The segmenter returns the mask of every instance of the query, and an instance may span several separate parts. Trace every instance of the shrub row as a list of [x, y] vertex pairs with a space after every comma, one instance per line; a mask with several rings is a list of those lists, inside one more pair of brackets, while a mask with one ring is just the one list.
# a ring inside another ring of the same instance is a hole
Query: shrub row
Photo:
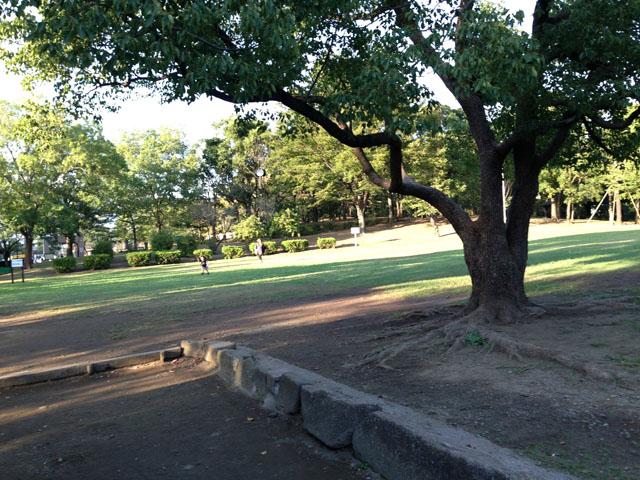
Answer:
[[244, 256], [244, 251], [243, 247], [239, 246], [223, 246], [221, 250], [223, 255], [225, 259], [239, 258]]
[[[85, 256], [83, 259], [83, 265], [86, 270], [92, 270], [105, 269], [110, 265], [111, 261], [111, 257], [108, 253], [104, 253], [94, 254], [90, 256]], [[95, 253], [95, 247], [94, 250]]]
[[130, 252], [126, 254], [126, 259], [129, 266], [133, 267], [146, 266], [150, 265], [152, 259], [154, 255], [154, 251], [137, 251], [135, 252]]
[[204, 258], [209, 261], [213, 259], [213, 251], [210, 249], [196, 249], [198, 250], [193, 250], [192, 255], [197, 259], [201, 256], [202, 256], [206, 257]]
[[309, 244], [308, 240], [304, 239], [296, 239], [294, 240], [286, 240], [282, 241], [281, 245], [285, 251], [290, 253], [303, 251], [307, 249]]
[[53, 259], [53, 262], [52, 262], [54, 270], [58, 273], [67, 273], [75, 271], [76, 267], [76, 260], [74, 256], [65, 257]]
[[336, 246], [336, 239], [332, 237], [327, 237], [325, 238], [318, 238], [317, 241], [317, 246], [321, 249], [335, 248]]
[[180, 263], [181, 257], [181, 250], [168, 250], [166, 251], [156, 251], [155, 254], [157, 264], [163, 265], [166, 264], [171, 264]]
[[[263, 255], [269, 255], [277, 253], [277, 245], [275, 241], [264, 241], [263, 244]], [[252, 255], [255, 255], [254, 250], [256, 243], [257, 242], [252, 242], [249, 246], [249, 250]]]

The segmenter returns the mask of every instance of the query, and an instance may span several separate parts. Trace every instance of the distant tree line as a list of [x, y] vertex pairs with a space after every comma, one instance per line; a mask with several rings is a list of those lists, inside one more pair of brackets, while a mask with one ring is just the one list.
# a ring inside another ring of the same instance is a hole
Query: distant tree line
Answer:
[[[131, 252], [148, 243], [155, 232], [171, 233], [179, 244], [206, 245], [216, 251], [233, 231], [240, 240], [252, 241], [258, 236], [289, 238], [312, 233], [343, 223], [365, 229], [372, 218], [392, 222], [403, 217], [428, 217], [436, 221], [438, 212], [424, 200], [391, 193], [369, 182], [350, 149], [300, 116], [292, 114], [272, 128], [264, 121], [234, 117], [216, 125], [219, 136], [204, 140], [201, 145], [189, 145], [181, 132], [169, 129], [127, 133], [115, 144], [105, 139], [98, 124], [72, 122], [66, 111], [52, 105], [27, 102], [19, 105], [0, 103], [0, 179], [0, 249], [5, 260], [18, 249], [25, 254], [25, 263], [29, 267], [35, 239], [46, 238], [50, 244], [64, 238], [66, 255], [71, 255], [75, 238], [81, 235], [93, 243], [106, 239], [120, 242]], [[582, 136], [575, 136], [555, 163], [546, 167], [541, 174], [537, 214], [557, 219], [589, 218], [600, 202], [599, 219], [608, 218], [614, 223], [640, 218], [640, 173], [634, 155], [624, 157], [611, 150], [605, 151]], [[428, 134], [405, 139], [408, 175], [442, 190], [472, 215], [478, 212], [480, 189], [476, 148], [461, 111], [444, 107], [423, 110], [423, 122], [429, 126]], [[385, 151], [371, 153], [371, 162], [379, 172], [385, 172]], [[508, 206], [513, 175], [505, 169], [505, 199]]]

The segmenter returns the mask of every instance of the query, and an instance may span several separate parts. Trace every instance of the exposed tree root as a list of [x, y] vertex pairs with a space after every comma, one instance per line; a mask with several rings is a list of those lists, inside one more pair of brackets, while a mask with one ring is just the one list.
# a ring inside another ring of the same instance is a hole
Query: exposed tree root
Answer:
[[[411, 335], [406, 341], [383, 348], [367, 354], [358, 362], [346, 366], [351, 367], [361, 367], [374, 364], [378, 367], [388, 369], [395, 369], [387, 363], [404, 351], [424, 347], [436, 340], [443, 341], [450, 346], [448, 353], [465, 347], [471, 334], [480, 339], [489, 347], [489, 352], [496, 350], [505, 353], [511, 358], [521, 361], [526, 357], [540, 359], [557, 363], [565, 367], [599, 380], [614, 380], [613, 375], [588, 362], [559, 351], [520, 341], [491, 327], [487, 313], [480, 307], [470, 314], [456, 318], [456, 314], [417, 324], [408, 325], [377, 337], [374, 339], [388, 338], [406, 335]], [[546, 311], [542, 306], [530, 305], [520, 312], [521, 318], [525, 318], [542, 315]], [[409, 312], [413, 317], [417, 317], [419, 312]]]

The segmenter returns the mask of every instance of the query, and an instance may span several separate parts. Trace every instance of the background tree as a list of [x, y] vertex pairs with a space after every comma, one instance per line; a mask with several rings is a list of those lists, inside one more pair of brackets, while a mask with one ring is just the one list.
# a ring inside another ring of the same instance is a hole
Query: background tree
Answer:
[[273, 214], [274, 203], [269, 194], [269, 184], [271, 173], [268, 163], [271, 150], [270, 144], [273, 136], [266, 122], [237, 117], [233, 117], [216, 125], [223, 133], [223, 138], [207, 139], [203, 154], [208, 170], [206, 175], [212, 198], [224, 199], [228, 205], [237, 205], [239, 216], [257, 215], [264, 218]]
[[[349, 149], [325, 132], [314, 126], [306, 126], [306, 131], [295, 136], [280, 132], [283, 137], [274, 147], [271, 163], [276, 180], [281, 186], [280, 191], [292, 192], [299, 197], [313, 200], [308, 207], [315, 208], [324, 202], [345, 202], [355, 208], [359, 226], [364, 234], [366, 225], [365, 216], [372, 195], [381, 189], [371, 184], [362, 171]], [[298, 118], [289, 121], [291, 123], [304, 123], [304, 119]]]
[[76, 125], [69, 128], [56, 147], [57, 154], [60, 158], [60, 174], [50, 186], [57, 198], [52, 212], [54, 217], [53, 228], [67, 239], [67, 256], [71, 255], [76, 236], [83, 230], [87, 230], [105, 221], [98, 216], [103, 215], [108, 201], [105, 197], [107, 186], [125, 166], [123, 160], [117, 153], [114, 145], [103, 137], [100, 129], [94, 125]]
[[33, 252], [33, 241], [36, 235], [48, 233], [53, 222], [57, 199], [51, 187], [63, 173], [63, 165], [54, 145], [63, 137], [66, 127], [62, 113], [45, 105], [28, 102], [22, 105], [12, 105], [0, 102], [0, 150], [2, 154], [0, 161], [0, 178], [3, 183], [0, 193], [1, 216], [5, 228], [21, 234], [24, 240], [25, 268], [31, 268]]
[[201, 193], [198, 180], [202, 168], [201, 159], [192, 148], [187, 145], [179, 132], [170, 130], [156, 131], [150, 130], [145, 132], [125, 135], [117, 146], [118, 153], [124, 158], [127, 166], [129, 179], [123, 183], [118, 195], [118, 199], [125, 199], [123, 204], [119, 209], [122, 219], [132, 225], [140, 218], [140, 212], [146, 212], [158, 232], [169, 226], [170, 221], [178, 206], [199, 197]]
[[[311, 120], [353, 151], [371, 182], [392, 192], [421, 198], [437, 208], [451, 223], [461, 239], [473, 287], [465, 321], [511, 322], [519, 317], [542, 312], [525, 295], [524, 280], [528, 251], [528, 228], [538, 189], [539, 171], [559, 152], [572, 130], [584, 124], [591, 136], [601, 137], [604, 129], [626, 129], [640, 114], [640, 108], [629, 109], [630, 102], [640, 100], [640, 3], [635, 0], [537, 0], [529, 32], [518, 29], [524, 13], [510, 14], [501, 6], [469, 0], [446, 0], [438, 2], [375, 0], [299, 2], [294, 9], [273, 0], [249, 2], [208, 2], [198, 0], [176, 3], [147, 0], [93, 4], [89, 10], [81, 0], [15, 0], [3, 4], [3, 37], [23, 46], [4, 55], [13, 65], [34, 67], [42, 78], [56, 78], [59, 92], [77, 101], [104, 101], [106, 96], [141, 85], [160, 92], [166, 100], [181, 99], [189, 101], [205, 95], [237, 103], [276, 101]], [[413, 135], [421, 126], [415, 117], [431, 92], [417, 77], [431, 68], [460, 103], [478, 151], [481, 192], [477, 218], [472, 219], [464, 209], [441, 190], [414, 180], [405, 169], [403, 135]], [[508, 159], [513, 171], [513, 191], [506, 223], [502, 216], [502, 173]], [[382, 177], [367, 156], [368, 148], [387, 147], [389, 178]], [[499, 130], [491, 121], [502, 118]], [[108, 92], [95, 87], [109, 86]], [[36, 6], [37, 14], [26, 8]]]

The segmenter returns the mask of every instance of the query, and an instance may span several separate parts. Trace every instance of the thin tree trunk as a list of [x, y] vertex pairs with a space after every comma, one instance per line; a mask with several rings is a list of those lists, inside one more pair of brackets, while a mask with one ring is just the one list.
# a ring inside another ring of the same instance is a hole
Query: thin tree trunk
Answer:
[[366, 208], [362, 203], [359, 198], [358, 198], [355, 205], [357, 214], [358, 224], [359, 225], [361, 234], [365, 233], [366, 226], [365, 215], [365, 210]]
[[433, 215], [431, 215], [429, 216], [431, 227], [433, 228], [435, 237], [439, 237], [440, 236], [439, 232], [439, 228], [437, 224]]
[[135, 222], [131, 222], [131, 229], [133, 232], [133, 251], [136, 252], [138, 251], [138, 236]]
[[402, 218], [403, 214], [402, 195], [398, 194], [396, 194], [396, 218]]
[[389, 192], [387, 192], [387, 196], [388, 218], [388, 223], [389, 225], [393, 225], [394, 221], [394, 207], [393, 194]]
[[550, 203], [551, 209], [551, 219], [556, 221], [559, 219], [558, 204], [558, 200], [557, 196], [553, 196], [552, 198], [551, 196], [551, 205]]
[[608, 194], [608, 205], [609, 221], [609, 225], [612, 226], [614, 225], [615, 215], [614, 198], [614, 194], [611, 190]]
[[636, 213], [635, 220], [635, 224], [640, 224], [640, 199], [634, 201]]
[[569, 223], [572, 219], [573, 215], [573, 205], [571, 200], [569, 199], [567, 199], [566, 204], [566, 219]]
[[620, 227], [623, 223], [622, 218], [622, 202], [620, 192], [619, 190], [615, 190], [614, 193], [615, 215], [615, 224]]

